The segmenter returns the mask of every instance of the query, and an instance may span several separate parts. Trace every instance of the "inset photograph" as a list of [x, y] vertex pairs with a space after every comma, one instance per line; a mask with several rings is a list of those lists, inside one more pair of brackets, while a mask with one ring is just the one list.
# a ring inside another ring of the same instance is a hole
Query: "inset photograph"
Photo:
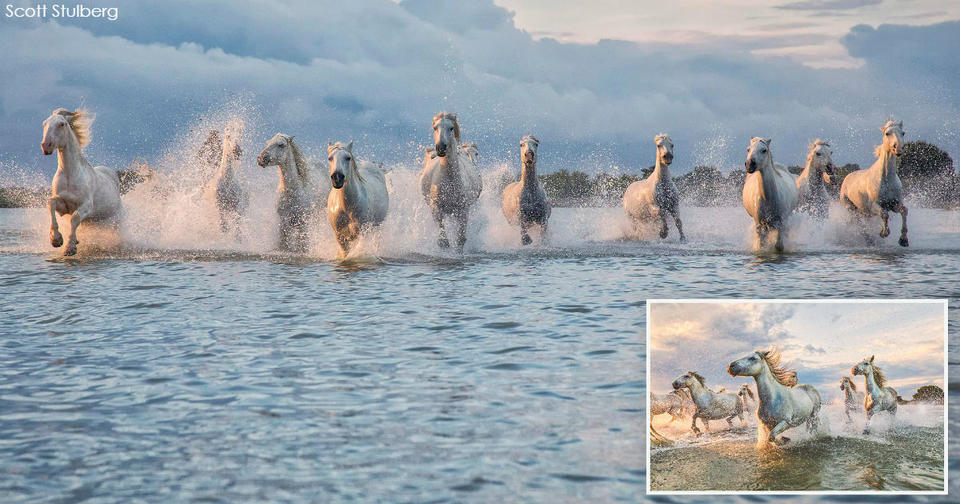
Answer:
[[652, 493], [714, 492], [789, 492], [794, 493], [885, 492], [946, 493], [946, 300], [829, 300], [649, 300], [647, 306], [648, 466], [648, 491]]

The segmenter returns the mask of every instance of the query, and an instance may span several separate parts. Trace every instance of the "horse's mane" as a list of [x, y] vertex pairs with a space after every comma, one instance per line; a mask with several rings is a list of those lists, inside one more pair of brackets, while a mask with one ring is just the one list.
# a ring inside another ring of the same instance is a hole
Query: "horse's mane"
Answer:
[[291, 135], [286, 137], [294, 157], [294, 160], [298, 176], [303, 184], [308, 183], [308, 178], [309, 168], [306, 159]]
[[781, 352], [778, 348], [764, 351], [757, 351], [757, 354], [763, 358], [769, 367], [776, 381], [782, 385], [789, 387], [796, 385], [796, 378], [795, 371], [792, 377], [791, 374], [792, 370], [785, 369], [781, 362]]
[[526, 141], [530, 141], [534, 142], [538, 147], [539, 143], [539, 139], [536, 137], [532, 135], [525, 135], [521, 140], [521, 142]]
[[85, 109], [78, 109], [71, 111], [61, 107], [54, 110], [52, 114], [64, 116], [67, 120], [76, 137], [81, 148], [85, 147], [90, 142], [90, 129], [95, 117]]
[[453, 113], [445, 112], [440, 112], [433, 118], [432, 122], [432, 126], [434, 126], [440, 121], [444, 119], [448, 119], [454, 122], [454, 133], [455, 137], [458, 142], [461, 140], [460, 127], [457, 119], [457, 115]]
[[701, 385], [706, 386], [706, 380], [703, 376], [696, 372], [692, 371], [688, 371], [688, 373], [687, 373], [700, 382]]
[[884, 389], [886, 380], [885, 376], [881, 369], [877, 366], [871, 363], [872, 369], [873, 367], [874, 380], [879, 388]]
[[843, 381], [850, 384], [852, 390], [856, 393], [857, 389], [856, 385], [854, 381], [851, 377], [845, 376], [844, 375]]
[[672, 140], [669, 135], [670, 134], [664, 133], [660, 133], [656, 135], [654, 139], [656, 144], [658, 145], [664, 140], [671, 141], [672, 144]]

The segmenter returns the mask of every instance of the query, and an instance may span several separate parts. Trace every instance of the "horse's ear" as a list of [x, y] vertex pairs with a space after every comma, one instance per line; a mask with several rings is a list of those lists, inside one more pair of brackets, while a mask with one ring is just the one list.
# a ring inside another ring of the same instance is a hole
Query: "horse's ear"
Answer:
[[870, 359], [871, 364], [874, 360], [874, 357], [876, 356], [872, 355]]
[[770, 138], [768, 138], [763, 140], [765, 144], [769, 147], [772, 142], [772, 139]]
[[329, 155], [334, 149], [334, 148], [333, 144], [329, 141], [328, 142], [328, 146], [327, 151]]
[[352, 153], [353, 142], [352, 138], [348, 143], [346, 147], [346, 149], [347, 151]]

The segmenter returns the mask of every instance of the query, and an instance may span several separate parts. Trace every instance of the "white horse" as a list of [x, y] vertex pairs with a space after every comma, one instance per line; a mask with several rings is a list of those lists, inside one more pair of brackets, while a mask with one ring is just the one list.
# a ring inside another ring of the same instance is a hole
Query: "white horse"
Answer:
[[502, 194], [502, 210], [507, 220], [512, 224], [520, 227], [521, 244], [527, 245], [532, 242], [527, 230], [532, 225], [540, 225], [541, 239], [546, 238], [548, 222], [551, 212], [551, 206], [546, 194], [537, 176], [536, 168], [539, 140], [531, 135], [526, 135], [520, 141], [520, 156], [522, 165], [521, 180], [507, 185]]
[[240, 222], [248, 206], [249, 196], [240, 184], [238, 176], [240, 158], [242, 154], [242, 150], [239, 144], [243, 129], [243, 123], [239, 121], [231, 121], [225, 128], [222, 142], [220, 162], [217, 170], [212, 180], [208, 183], [204, 195], [204, 199], [212, 203], [217, 209], [219, 214], [221, 231], [225, 233], [232, 232], [239, 238]]
[[52, 183], [52, 195], [47, 204], [51, 220], [50, 231], [51, 246], [57, 248], [63, 245], [63, 238], [59, 230], [57, 215], [70, 215], [70, 228], [64, 255], [71, 256], [76, 254], [78, 241], [77, 230], [82, 222], [113, 222], [121, 210], [120, 183], [117, 172], [104, 166], [93, 167], [82, 153], [90, 138], [90, 127], [93, 120], [86, 110], [80, 109], [73, 111], [58, 107], [43, 123], [44, 127], [41, 148], [44, 155], [49, 155], [56, 151], [58, 155], [58, 168]]
[[349, 252], [351, 247], [364, 231], [378, 226], [385, 220], [389, 205], [389, 199], [384, 172], [379, 164], [356, 159], [352, 154], [353, 140], [344, 145], [340, 142], [333, 144], [328, 143], [328, 158], [332, 188], [327, 199], [327, 214], [340, 248], [339, 257], [344, 258]]
[[805, 212], [820, 220], [827, 218], [829, 207], [829, 199], [824, 184], [829, 183], [834, 172], [835, 167], [831, 157], [832, 153], [829, 143], [817, 138], [809, 147], [809, 151], [804, 169], [796, 180], [799, 201], [797, 211]]
[[864, 432], [868, 434], [872, 417], [879, 412], [886, 411], [895, 417], [897, 410], [897, 392], [891, 387], [885, 387], [886, 379], [881, 369], [874, 364], [874, 355], [853, 367], [851, 371], [853, 375], [861, 375], [865, 376], [866, 392], [863, 403], [866, 411], [866, 426]]
[[679, 200], [679, 194], [670, 174], [669, 167], [673, 159], [673, 144], [669, 135], [662, 133], [655, 136], [654, 140], [657, 147], [657, 155], [654, 171], [645, 179], [634, 182], [628, 186], [623, 197], [623, 207], [626, 214], [637, 229], [643, 221], [657, 219], [660, 223], [660, 238], [666, 238], [668, 234], [667, 213], [672, 215], [680, 237], [681, 243], [686, 240], [682, 227], [682, 223], [678, 214]]
[[755, 396], [752, 390], [748, 384], [741, 384], [741, 385], [738, 391], [738, 395], [740, 399], [743, 404], [743, 410], [748, 411], [755, 410], [757, 405], [757, 401]]
[[709, 430], [709, 420], [725, 419], [732, 428], [732, 419], [737, 416], [744, 424], [743, 406], [738, 396], [733, 393], [717, 393], [708, 389], [705, 384], [706, 378], [695, 372], [689, 371], [675, 380], [672, 385], [675, 390], [687, 388], [696, 406], [696, 410], [692, 417], [692, 429], [698, 437], [701, 433], [695, 422], [699, 418], [708, 432]]
[[314, 166], [304, 157], [295, 141], [293, 136], [278, 133], [267, 142], [266, 146], [256, 159], [260, 167], [277, 166], [279, 171], [278, 198], [276, 210], [280, 218], [280, 248], [286, 250], [302, 251], [306, 248], [309, 228], [321, 206], [322, 199], [327, 197], [330, 189], [329, 185], [320, 181], [327, 177], [318, 177]]
[[457, 247], [461, 252], [466, 241], [466, 228], [470, 211], [482, 191], [482, 183], [474, 157], [460, 148], [461, 135], [457, 116], [451, 113], [441, 112], [434, 117], [432, 124], [434, 143], [434, 149], [427, 148], [419, 178], [421, 190], [429, 205], [440, 230], [438, 245], [444, 249], [450, 246], [443, 223], [444, 216], [452, 216], [458, 223]]
[[783, 233], [786, 229], [787, 221], [791, 214], [796, 209], [798, 202], [798, 192], [795, 178], [781, 165], [774, 163], [770, 147], [771, 140], [755, 137], [751, 139], [745, 166], [747, 174], [742, 194], [743, 204], [747, 212], [755, 221], [758, 248], [765, 244], [768, 233], [772, 230], [776, 232], [775, 248], [778, 253], [783, 251]]
[[860, 409], [864, 402], [865, 397], [864, 393], [858, 391], [852, 378], [847, 376], [843, 376], [840, 386], [840, 390], [844, 392], [844, 412], [848, 423], [853, 421], [851, 416], [851, 412], [855, 412]]
[[733, 376], [753, 376], [756, 382], [758, 401], [757, 413], [758, 423], [758, 447], [789, 441], [785, 436], [780, 441], [775, 438], [786, 430], [806, 423], [809, 432], [816, 432], [819, 427], [819, 413], [821, 406], [820, 393], [812, 386], [805, 383], [790, 387], [786, 371], [780, 365], [780, 353], [779, 350], [757, 351], [728, 364], [728, 373]]
[[869, 169], [853, 171], [844, 178], [840, 191], [840, 199], [857, 218], [866, 239], [870, 242], [863, 219], [870, 216], [880, 215], [882, 222], [880, 236], [885, 239], [890, 233], [888, 221], [890, 211], [900, 213], [902, 222], [899, 245], [905, 247], [909, 246], [907, 234], [907, 219], [908, 211], [903, 202], [902, 186], [898, 171], [905, 133], [902, 121], [895, 122], [891, 117], [880, 129], [884, 136], [882, 144], [876, 148], [874, 155], [878, 158]]
[[689, 393], [685, 388], [681, 390], [674, 390], [666, 394], [662, 394], [650, 393], [650, 413], [651, 419], [655, 416], [662, 414], [669, 414], [671, 417], [669, 424], [683, 416], [688, 416], [687, 401], [692, 402], [690, 398]]

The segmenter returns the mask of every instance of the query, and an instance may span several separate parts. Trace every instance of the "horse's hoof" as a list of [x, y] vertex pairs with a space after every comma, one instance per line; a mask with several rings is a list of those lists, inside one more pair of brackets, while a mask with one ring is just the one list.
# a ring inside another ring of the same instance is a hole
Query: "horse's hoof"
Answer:
[[665, 239], [668, 235], [668, 232], [664, 230], [665, 231], [661, 231], [659, 235], [661, 239]]
[[679, 239], [680, 243], [686, 243], [687, 241], [686, 237], [682, 235], [681, 235]]
[[449, 239], [445, 238], [439, 238], [437, 243], [440, 248], [444, 248], [445, 249], [450, 247]]
[[54, 248], [58, 248], [62, 246], [63, 244], [63, 239], [62, 234], [58, 233], [56, 234], [52, 234], [51, 237], [51, 244]]
[[532, 240], [529, 235], [523, 235], [521, 238], [521, 243], [524, 245], [528, 245], [532, 243]]
[[899, 245], [903, 247], [907, 247], [909, 246], [909, 242], [907, 237], [904, 236], [899, 239]]
[[73, 256], [77, 254], [77, 250], [76, 246], [68, 246], [64, 252], [64, 256]]
[[889, 230], [881, 230], [879, 234], [880, 237], [885, 238], [888, 236], [889, 236], [890, 232]]

